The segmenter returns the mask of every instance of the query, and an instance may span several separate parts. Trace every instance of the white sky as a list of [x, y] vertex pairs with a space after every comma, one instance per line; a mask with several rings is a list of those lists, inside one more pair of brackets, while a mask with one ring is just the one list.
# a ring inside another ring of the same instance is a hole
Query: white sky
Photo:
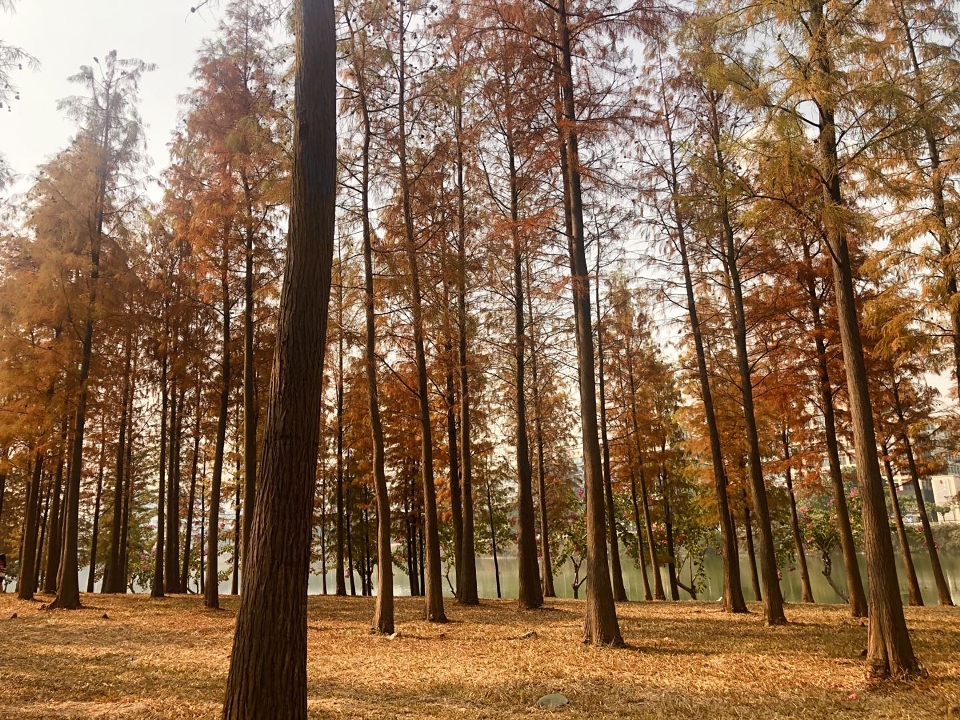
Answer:
[[0, 40], [22, 48], [41, 62], [36, 72], [27, 68], [13, 75], [22, 99], [13, 102], [12, 112], [0, 108], [0, 149], [14, 172], [22, 176], [17, 189], [24, 190], [36, 167], [65, 146], [75, 130], [73, 125], [56, 107], [57, 100], [77, 93], [82, 89], [66, 80], [84, 64], [92, 65], [94, 56], [102, 58], [113, 48], [120, 58], [138, 58], [159, 67], [144, 77], [140, 90], [140, 111], [146, 127], [147, 151], [155, 163], [150, 173], [156, 175], [168, 162], [167, 144], [179, 113], [177, 99], [191, 84], [190, 74], [201, 40], [215, 33], [219, 11], [209, 5], [193, 15], [189, 8], [199, 0], [16, 0], [14, 14], [0, 12]]

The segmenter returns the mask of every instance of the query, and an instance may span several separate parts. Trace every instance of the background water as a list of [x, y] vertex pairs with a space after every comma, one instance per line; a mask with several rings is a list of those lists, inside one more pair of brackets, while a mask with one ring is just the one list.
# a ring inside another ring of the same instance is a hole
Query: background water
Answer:
[[[807, 560], [813, 595], [816, 603], [844, 603], [843, 599], [832, 589], [822, 574], [823, 565], [818, 555], [809, 554]], [[722, 560], [710, 550], [705, 559], [705, 589], [697, 596], [701, 600], [718, 600], [722, 594]], [[928, 604], [937, 604], [937, 594], [928, 553], [915, 549], [913, 559], [924, 601]], [[502, 598], [516, 598], [518, 591], [518, 565], [516, 556], [498, 557]], [[479, 594], [484, 598], [497, 598], [496, 575], [492, 556], [481, 556], [477, 561]], [[625, 587], [629, 600], [643, 600], [643, 588], [641, 572], [629, 556], [621, 555]], [[960, 557], [952, 553], [941, 551], [940, 558], [954, 601], [960, 603]], [[801, 602], [801, 584], [798, 570], [785, 570], [780, 584], [786, 602]], [[568, 562], [554, 577], [558, 597], [572, 598], [573, 566]], [[750, 577], [749, 561], [745, 555], [740, 556], [741, 579], [744, 595], [747, 600], [754, 599]], [[842, 557], [838, 551], [832, 558], [832, 577], [837, 586], [845, 590], [845, 575]], [[395, 595], [409, 595], [409, 585], [406, 574], [394, 568]], [[895, 550], [902, 597], [906, 603], [908, 597], [900, 552]], [[316, 594], [322, 591], [321, 569], [318, 565], [310, 579], [309, 591]], [[335, 572], [327, 571], [328, 593], [335, 591]], [[867, 586], [865, 558], [860, 554], [858, 558], [865, 589]], [[670, 596], [666, 566], [660, 569], [665, 592]], [[686, 584], [690, 583], [689, 566], [683, 570], [681, 580]], [[689, 594], [680, 589], [680, 599], [690, 599]], [[221, 592], [229, 592], [229, 582], [221, 585]], [[355, 576], [356, 588], [360, 592], [359, 576]], [[445, 580], [445, 594], [452, 597]], [[648, 566], [651, 588], [653, 579]], [[585, 590], [583, 585], [580, 589], [581, 598]]]

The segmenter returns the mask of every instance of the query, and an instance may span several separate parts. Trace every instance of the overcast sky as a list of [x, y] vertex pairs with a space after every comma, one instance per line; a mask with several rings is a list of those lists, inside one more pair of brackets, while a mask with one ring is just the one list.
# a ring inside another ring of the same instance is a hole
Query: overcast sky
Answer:
[[[0, 150], [16, 174], [30, 176], [36, 167], [64, 147], [76, 129], [55, 106], [59, 99], [78, 93], [81, 88], [66, 81], [82, 64], [90, 64], [114, 48], [120, 58], [138, 58], [157, 65], [156, 71], [145, 74], [140, 91], [140, 111], [146, 126], [147, 149], [154, 162], [153, 175], [168, 163], [167, 144], [178, 114], [177, 98], [191, 85], [190, 73], [201, 39], [212, 35], [217, 27], [218, 11], [205, 7], [193, 15], [189, 7], [198, 0], [17, 0], [13, 15], [0, 11], [0, 40], [20, 47], [37, 58], [41, 65], [34, 71], [27, 68], [13, 76], [22, 98], [14, 102], [11, 113], [0, 109]], [[20, 191], [30, 183], [22, 181], [17, 184]]]

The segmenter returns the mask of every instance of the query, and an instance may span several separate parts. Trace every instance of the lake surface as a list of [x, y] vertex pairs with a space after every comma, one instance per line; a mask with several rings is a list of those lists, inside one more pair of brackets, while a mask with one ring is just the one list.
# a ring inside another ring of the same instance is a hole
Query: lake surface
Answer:
[[[822, 574], [823, 566], [819, 556], [811, 554], [807, 557], [808, 569], [814, 598], [816, 603], [844, 603], [843, 599], [832, 589]], [[935, 605], [938, 600], [929, 557], [926, 552], [918, 550], [913, 552], [913, 559], [925, 604]], [[710, 550], [705, 558], [706, 586], [699, 596], [700, 600], [718, 600], [722, 594], [722, 563], [720, 557]], [[515, 598], [518, 593], [518, 565], [516, 556], [499, 557], [500, 580], [502, 597]], [[492, 556], [481, 556], [477, 561], [479, 593], [482, 598], [497, 598], [496, 577]], [[628, 556], [621, 555], [624, 581], [629, 600], [643, 600], [643, 585], [640, 570]], [[941, 551], [940, 560], [955, 602], [960, 603], [960, 557]], [[801, 602], [801, 586], [799, 572], [787, 570], [782, 573], [781, 588], [786, 602]], [[558, 597], [572, 598], [573, 567], [568, 562], [554, 578]], [[744, 595], [747, 600], [754, 600], [748, 558], [744, 555], [740, 556], [741, 578]], [[838, 551], [832, 559], [832, 578], [839, 587], [845, 589], [845, 576], [842, 557]], [[409, 595], [409, 586], [406, 575], [395, 568], [394, 582], [395, 594], [402, 596]], [[905, 604], [908, 598], [901, 557], [895, 550], [902, 597]], [[315, 574], [310, 576], [309, 593], [322, 593], [322, 581], [318, 565]], [[335, 590], [335, 572], [327, 571], [328, 593]], [[858, 556], [865, 589], [867, 586], [865, 560], [862, 554]], [[665, 591], [670, 594], [666, 566], [660, 568]], [[689, 568], [683, 572], [683, 581], [689, 585]], [[680, 599], [691, 599], [681, 588]], [[221, 591], [229, 592], [229, 583], [222, 585]], [[359, 594], [361, 585], [357, 576], [356, 585]], [[449, 589], [445, 587], [445, 595], [451, 596]], [[580, 590], [581, 598], [585, 590], [583, 585]]]

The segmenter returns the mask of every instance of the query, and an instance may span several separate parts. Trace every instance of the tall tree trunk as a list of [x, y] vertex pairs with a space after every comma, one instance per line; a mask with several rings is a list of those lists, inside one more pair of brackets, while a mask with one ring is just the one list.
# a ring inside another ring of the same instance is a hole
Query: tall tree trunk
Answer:
[[78, 567], [79, 521], [79, 500], [82, 472], [83, 446], [89, 388], [88, 383], [92, 354], [95, 312], [97, 305], [101, 248], [104, 232], [107, 184], [110, 164], [111, 94], [114, 77], [112, 68], [103, 80], [105, 93], [104, 104], [105, 115], [98, 147], [100, 154], [97, 167], [97, 185], [94, 203], [93, 227], [88, 229], [90, 244], [90, 263], [87, 279], [88, 292], [86, 314], [81, 344], [80, 364], [77, 379], [77, 401], [73, 432], [69, 476], [66, 489], [63, 543], [57, 580], [57, 598], [48, 606], [52, 609], [76, 609], [80, 607]]
[[[780, 587], [766, 488], [763, 474], [759, 435], [754, 405], [752, 372], [747, 344], [747, 331], [738, 253], [730, 215], [729, 200], [725, 189], [720, 192], [720, 221], [725, 248], [724, 263], [729, 284], [728, 293], [732, 318], [747, 446], [749, 475], [753, 507], [759, 538], [760, 570], [765, 622], [769, 625], [786, 624]], [[727, 175], [726, 159], [722, 151], [720, 122], [716, 93], [707, 91], [715, 163], [722, 183]], [[752, 545], [752, 537], [748, 530], [748, 546]]]
[[596, 327], [597, 343], [596, 347], [598, 377], [600, 433], [602, 453], [602, 468], [607, 520], [607, 526], [613, 593], [615, 601], [622, 602], [627, 600], [622, 571], [611, 475], [609, 443], [607, 424], [605, 381], [603, 322], [600, 294], [600, 269], [601, 251], [598, 237], [597, 244], [596, 281], [595, 294], [597, 318]]
[[801, 583], [802, 603], [813, 603], [814, 601], [805, 554], [803, 539], [800, 529], [795, 495], [792, 478], [792, 469], [789, 463], [791, 458], [789, 437], [786, 428], [782, 428], [781, 437], [786, 463], [785, 478], [790, 504], [791, 520], [791, 527], [794, 539], [794, 543]]
[[472, 462], [470, 401], [468, 367], [466, 294], [467, 290], [466, 225], [463, 142], [463, 97], [458, 94], [457, 99], [455, 140], [456, 146], [457, 200], [457, 304], [458, 370], [461, 491], [463, 525], [461, 555], [462, 570], [459, 574], [458, 602], [465, 605], [475, 605], [479, 603], [476, 570], [474, 506], [472, 487]]
[[96, 486], [90, 552], [88, 565], [89, 569], [86, 588], [86, 593], [93, 593], [94, 591], [97, 562], [98, 536], [104, 474], [106, 461], [105, 448], [105, 434], [103, 417], [101, 419], [101, 442], [99, 466]]
[[487, 477], [486, 488], [486, 496], [488, 513], [490, 528], [492, 556], [494, 564], [497, 597], [499, 600], [502, 596], [500, 577], [498, 553], [496, 535], [496, 531], [491, 491], [489, 479]]
[[513, 287], [514, 343], [514, 382], [516, 413], [515, 443], [517, 468], [518, 504], [517, 508], [518, 528], [517, 542], [518, 552], [518, 601], [521, 609], [535, 609], [543, 606], [543, 596], [537, 559], [536, 526], [533, 498], [525, 387], [526, 346], [522, 239], [520, 232], [519, 201], [519, 188], [511, 127], [508, 119], [507, 132], [507, 152], [509, 168]]
[[814, 69], [812, 98], [819, 110], [819, 132], [817, 140], [824, 199], [823, 217], [831, 257], [841, 340], [846, 373], [857, 470], [863, 506], [864, 543], [868, 569], [869, 601], [869, 624], [867, 658], [870, 676], [878, 678], [911, 676], [919, 671], [904, 617], [876, 448], [876, 438], [853, 283], [853, 267], [847, 240], [836, 135], [834, 98], [827, 88], [833, 87], [834, 72], [828, 43], [832, 24], [824, 18], [824, 0], [809, 0], [810, 56]]
[[[668, 177], [675, 225], [675, 246], [680, 255], [683, 272], [688, 315], [694, 342], [701, 396], [708, 432], [715, 485], [722, 547], [723, 607], [726, 612], [737, 613], [748, 612], [743, 596], [735, 531], [732, 525], [727, 487], [728, 483], [708, 373], [701, 325], [697, 308], [690, 262], [686, 241], [686, 226], [681, 199], [682, 195], [676, 156], [676, 143], [673, 137], [669, 117], [665, 117], [664, 126], [670, 165]], [[666, 95], [662, 96], [665, 113], [667, 109]]]
[[380, 411], [377, 372], [377, 349], [372, 238], [369, 200], [371, 127], [364, 74], [358, 71], [359, 103], [363, 128], [361, 191], [362, 248], [364, 263], [365, 363], [369, 422], [373, 449], [373, 470], [377, 504], [377, 562], [378, 574], [377, 593], [371, 629], [376, 633], [389, 635], [394, 632], [393, 560], [391, 542], [391, 511], [389, 493], [385, 472], [385, 444]]
[[763, 595], [759, 575], [753, 535], [753, 527], [749, 502], [746, 492], [743, 493], [744, 505], [744, 524], [745, 540], [750, 570], [752, 588], [755, 601], [763, 601]]
[[204, 603], [206, 607], [219, 610], [219, 526], [222, 476], [231, 382], [230, 325], [231, 308], [228, 278], [229, 260], [226, 242], [229, 233], [225, 231], [224, 255], [221, 271], [222, 310], [221, 383], [216, 442], [209, 505], [209, 515], [207, 523], [206, 574], [204, 593]]
[[817, 368], [821, 406], [824, 419], [825, 439], [829, 469], [845, 571], [849, 607], [853, 617], [867, 617], [867, 601], [860, 572], [855, 541], [853, 536], [839, 454], [832, 382], [830, 378], [820, 300], [816, 287], [814, 270], [809, 245], [803, 244], [806, 273], [806, 285], [814, 327], [814, 338], [817, 356]]
[[26, 495], [24, 528], [21, 555], [21, 563], [17, 586], [17, 595], [20, 600], [33, 600], [36, 584], [35, 579], [37, 563], [36, 559], [38, 544], [38, 530], [40, 490], [44, 457], [43, 450], [35, 450], [33, 457], [33, 465], [31, 477]]
[[[538, 351], [535, 338], [531, 338], [530, 349], [535, 438], [537, 461], [540, 533], [542, 550], [541, 582], [543, 597], [556, 597], [550, 545], [549, 523], [546, 482], [545, 463], [540, 380], [538, 365]], [[528, 320], [531, 327], [535, 327], [531, 290], [531, 270], [529, 258], [526, 263], [526, 296]]]
[[193, 436], [194, 444], [191, 465], [191, 477], [188, 498], [186, 523], [184, 537], [184, 546], [181, 576], [181, 586], [184, 592], [188, 591], [189, 585], [194, 514], [199, 459], [200, 439], [200, 424], [202, 413], [200, 386], [200, 377], [198, 372], [195, 396], [196, 405], [195, 410]]
[[[676, 564], [676, 553], [673, 529], [673, 521], [672, 510], [669, 495], [669, 486], [666, 466], [661, 461], [661, 469], [659, 475], [660, 489], [663, 506], [665, 534], [668, 558], [668, 577], [670, 588], [671, 600], [679, 601], [679, 588]], [[665, 456], [665, 443], [661, 448], [661, 456]]]
[[42, 585], [45, 593], [55, 593], [57, 589], [57, 577], [62, 549], [62, 527], [61, 520], [63, 513], [61, 498], [61, 494], [63, 487], [65, 463], [64, 459], [65, 449], [67, 445], [67, 427], [68, 419], [65, 415], [61, 421], [61, 428], [56, 469], [54, 475], [52, 497], [47, 522], [48, 526], [47, 553]]
[[337, 315], [337, 337], [338, 351], [336, 385], [336, 550], [336, 595], [341, 596], [346, 595], [344, 518], [347, 511], [344, 500], [343, 438], [344, 434], [343, 420], [344, 406], [343, 321], [343, 269], [340, 242], [337, 246], [338, 262]]
[[[637, 535], [637, 560], [641, 573], [644, 592], [644, 599], [649, 602], [653, 600], [653, 595], [651, 591], [646, 565], [642, 536], [643, 532], [636, 485], [636, 477], [631, 475], [631, 496], [634, 513], [634, 519]], [[656, 572], [656, 566], [654, 568]]]
[[654, 538], [647, 483], [644, 468], [644, 454], [641, 445], [641, 431], [637, 403], [637, 389], [633, 365], [633, 351], [628, 341], [627, 350], [627, 359], [630, 400], [630, 409], [633, 432], [633, 445], [640, 483], [640, 498], [642, 503], [643, 515], [654, 583], [654, 600], [666, 600], [662, 582], [659, 559], [656, 552], [656, 542]]
[[356, 596], [353, 549], [351, 522], [352, 512], [352, 505], [350, 501], [350, 494], [348, 489], [346, 495], [346, 525], [347, 575], [349, 579], [350, 593], [351, 596]]
[[52, 482], [48, 480], [46, 491], [42, 498], [38, 498], [38, 504], [42, 500], [43, 506], [42, 513], [39, 524], [39, 539], [37, 544], [33, 575], [30, 579], [30, 586], [35, 594], [40, 588], [42, 561], [45, 537], [47, 530], [50, 513], [50, 503], [52, 492]]
[[131, 385], [132, 333], [127, 333], [124, 339], [124, 373], [116, 461], [116, 472], [113, 496], [113, 504], [110, 551], [102, 585], [102, 593], [122, 593], [125, 589], [125, 580], [122, 576], [120, 565], [121, 561], [121, 552], [120, 545], [123, 499], [124, 467], [128, 429], [128, 408]]
[[562, 82], [564, 133], [568, 169], [565, 182], [569, 184], [572, 226], [573, 274], [572, 281], [575, 303], [575, 314], [580, 332], [578, 359], [585, 483], [587, 542], [587, 583], [584, 640], [589, 643], [618, 646], [623, 645], [613, 598], [606, 547], [602, 466], [597, 424], [597, 408], [594, 369], [595, 354], [593, 345], [589, 280], [586, 260], [577, 130], [577, 117], [574, 93], [571, 44], [567, 13], [567, 0], [559, 0], [557, 8]]
[[304, 720], [307, 715], [306, 643], [307, 637], [306, 608], [316, 474], [323, 359], [333, 254], [336, 183], [336, 44], [333, 0], [296, 0], [293, 12], [296, 60], [293, 159], [288, 246], [259, 478], [247, 563], [248, 575], [243, 584], [223, 714], [224, 720], [251, 720], [268, 717]]
[[[180, 593], [185, 591], [180, 582], [180, 547], [179, 543], [180, 523], [180, 496], [182, 425], [185, 391], [180, 387], [179, 395], [175, 395], [171, 407], [170, 430], [170, 449], [168, 467], [168, 484], [166, 520], [167, 526], [165, 541], [164, 585], [166, 593]], [[175, 394], [177, 385], [173, 387]]]
[[234, 551], [231, 586], [231, 595], [239, 595], [239, 576], [240, 568], [243, 559], [242, 554], [242, 540], [241, 519], [243, 512], [243, 501], [241, 497], [241, 491], [242, 485], [240, 481], [240, 460], [238, 459], [235, 477], [236, 482], [234, 504], [235, 510], [233, 539]]
[[399, 8], [398, 87], [398, 153], [405, 248], [410, 274], [410, 297], [412, 314], [421, 440], [421, 469], [423, 486], [426, 562], [424, 583], [425, 617], [429, 622], [446, 622], [443, 604], [443, 592], [436, 492], [434, 481], [432, 431], [429, 402], [429, 388], [426, 362], [424, 325], [417, 245], [414, 229], [410, 190], [411, 183], [407, 161], [405, 25], [404, 17], [406, 0], [400, 0]]
[[913, 561], [908, 539], [901, 512], [893, 470], [889, 457], [887, 441], [881, 444], [887, 481], [891, 497], [891, 505], [900, 544], [908, 588], [909, 602], [911, 606], [923, 606], [924, 602]]
[[[164, 323], [164, 345], [161, 363], [161, 424], [160, 447], [160, 474], [158, 486], [157, 523], [157, 538], [154, 559], [154, 572], [151, 590], [151, 597], [164, 597], [164, 546], [166, 527], [165, 518], [166, 509], [168, 429], [168, 417], [175, 412], [168, 414], [170, 403], [168, 368], [169, 363], [167, 351], [169, 344], [169, 321], [167, 316]], [[165, 311], [169, 311], [169, 305], [166, 301], [164, 305]], [[176, 393], [174, 392], [174, 406], [176, 401]]]
[[933, 574], [938, 593], [938, 600], [940, 605], [947, 606], [953, 606], [951, 595], [942, 567], [927, 511], [920, 482], [920, 478], [912, 445], [907, 429], [907, 425], [903, 409], [898, 382], [894, 378], [893, 387], [894, 409], [898, 418], [900, 439], [907, 458], [909, 472], [914, 491], [924, 537], [930, 559]]
[[244, 355], [243, 388], [243, 503], [245, 510], [242, 517], [242, 557], [246, 560], [252, 523], [252, 511], [256, 502], [257, 440], [258, 411], [256, 401], [257, 377], [254, 364], [254, 241], [253, 212], [250, 183], [244, 171], [241, 174], [246, 206], [246, 212], [244, 220], [245, 259], [244, 272]]

